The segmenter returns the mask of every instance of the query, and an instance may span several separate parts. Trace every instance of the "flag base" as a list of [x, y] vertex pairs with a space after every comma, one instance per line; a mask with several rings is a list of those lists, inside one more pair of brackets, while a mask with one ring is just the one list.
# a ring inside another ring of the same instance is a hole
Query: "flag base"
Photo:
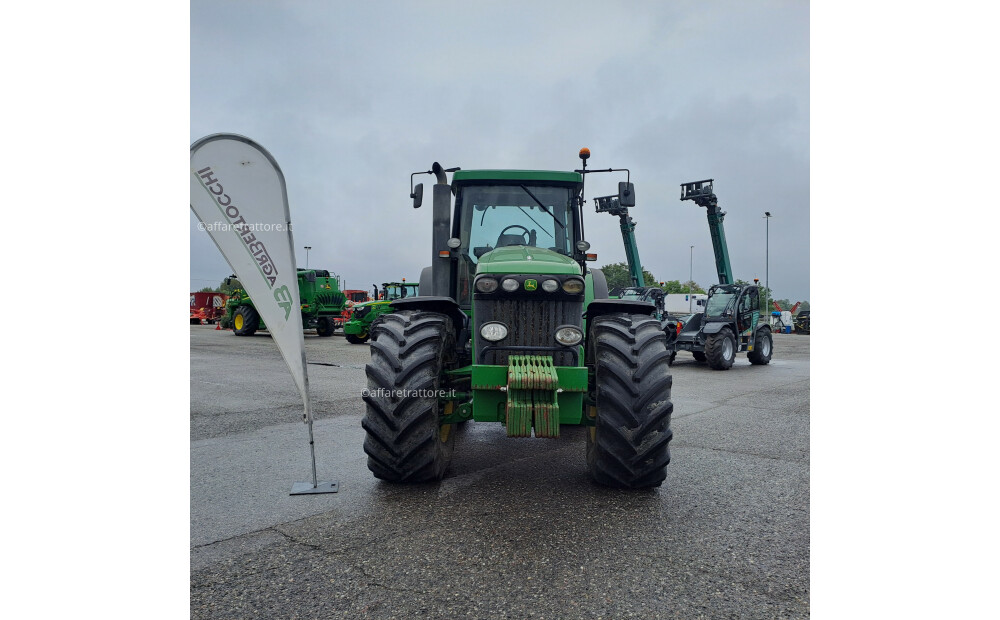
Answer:
[[295, 482], [289, 495], [319, 494], [328, 493], [335, 493], [339, 491], [339, 482], [327, 482], [319, 483], [314, 487], [310, 482]]

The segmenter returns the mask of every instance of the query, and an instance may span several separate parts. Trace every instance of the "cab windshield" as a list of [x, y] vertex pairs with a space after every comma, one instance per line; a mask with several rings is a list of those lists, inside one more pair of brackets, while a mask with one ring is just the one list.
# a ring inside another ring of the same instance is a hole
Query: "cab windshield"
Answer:
[[522, 184], [518, 185], [479, 185], [462, 187], [461, 196], [461, 251], [474, 264], [486, 253], [499, 247], [523, 245], [549, 249], [568, 256], [572, 254], [573, 221], [571, 188], [565, 187]]
[[396, 285], [390, 285], [385, 287], [383, 294], [383, 300], [393, 300], [397, 299], [417, 296], [417, 285], [406, 285], [402, 286]]
[[705, 312], [707, 316], [723, 316], [733, 303], [737, 295], [738, 287], [726, 285], [725, 287], [711, 291], [711, 296], [708, 300]]

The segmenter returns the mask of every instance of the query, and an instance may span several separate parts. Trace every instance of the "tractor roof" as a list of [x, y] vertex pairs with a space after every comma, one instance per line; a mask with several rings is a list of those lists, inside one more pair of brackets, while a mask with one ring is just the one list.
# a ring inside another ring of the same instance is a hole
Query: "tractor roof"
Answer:
[[453, 174], [453, 185], [460, 185], [478, 183], [486, 181], [513, 182], [511, 181], [532, 182], [539, 182], [582, 183], [582, 174], [576, 172], [531, 170], [459, 170]]

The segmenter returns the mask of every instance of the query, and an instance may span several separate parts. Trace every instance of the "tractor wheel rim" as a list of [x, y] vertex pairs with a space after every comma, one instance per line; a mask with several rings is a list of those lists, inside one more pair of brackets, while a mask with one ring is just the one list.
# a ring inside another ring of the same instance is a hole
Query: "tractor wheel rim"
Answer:
[[771, 346], [770, 339], [765, 336], [762, 340], [763, 340], [761, 348], [761, 352], [763, 356], [769, 355]]
[[234, 320], [234, 327], [238, 330], [242, 329], [244, 321], [243, 320], [243, 316], [241, 315], [237, 315]]
[[733, 345], [731, 339], [726, 338], [724, 343], [723, 350], [723, 355], [725, 359], [729, 359], [733, 354]]

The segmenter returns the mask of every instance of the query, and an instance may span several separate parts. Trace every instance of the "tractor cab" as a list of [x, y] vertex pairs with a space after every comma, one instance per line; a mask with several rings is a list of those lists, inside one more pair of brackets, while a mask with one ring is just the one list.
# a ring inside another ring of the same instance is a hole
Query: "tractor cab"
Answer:
[[455, 197], [454, 218], [451, 232], [457, 264], [452, 277], [453, 297], [462, 309], [472, 310], [473, 284], [476, 274], [523, 273], [581, 275], [583, 260], [577, 247], [583, 236], [577, 197], [581, 186], [580, 175], [574, 173], [530, 171], [515, 175], [516, 171], [483, 171], [456, 171], [452, 187]]
[[417, 284], [407, 283], [405, 281], [401, 282], [382, 283], [382, 291], [379, 296], [379, 300], [388, 301], [410, 297], [416, 297], [419, 293], [419, 288]]
[[620, 290], [618, 294], [618, 299], [640, 301], [652, 303], [656, 308], [656, 316], [661, 316], [665, 314], [665, 295], [662, 288], [653, 286], [647, 287], [626, 287]]

